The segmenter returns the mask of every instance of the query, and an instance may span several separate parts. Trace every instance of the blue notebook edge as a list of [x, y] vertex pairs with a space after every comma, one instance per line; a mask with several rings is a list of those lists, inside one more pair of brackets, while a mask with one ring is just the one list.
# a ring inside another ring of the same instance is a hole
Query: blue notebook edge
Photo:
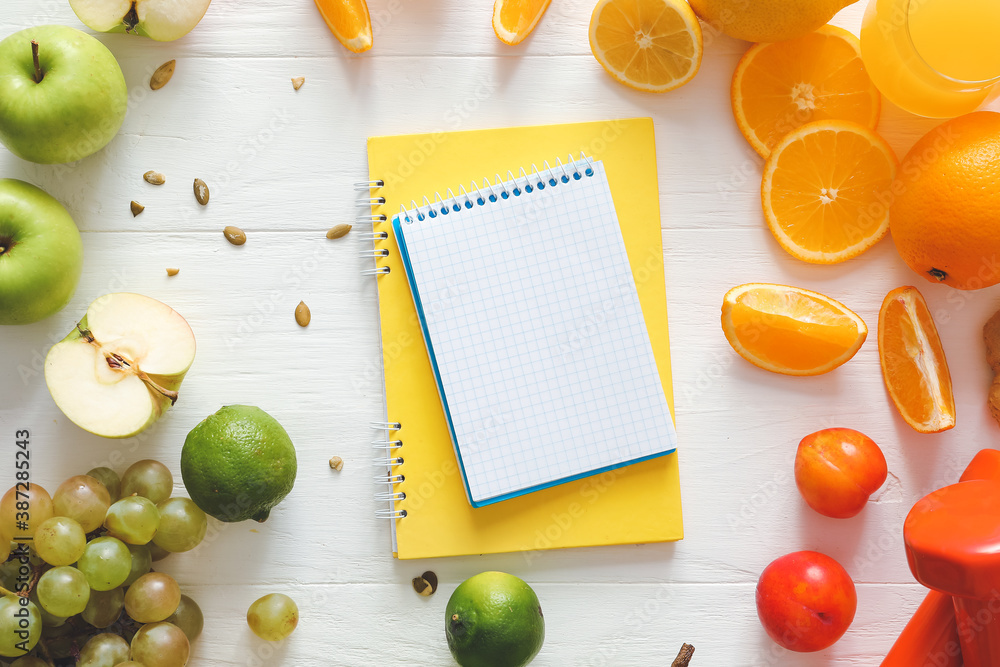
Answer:
[[400, 217], [397, 213], [392, 219], [391, 224], [415, 307], [444, 414], [467, 498], [473, 507], [479, 508], [552, 487], [675, 453], [676, 447], [652, 454], [586, 471], [483, 500], [475, 500], [472, 496], [448, 401], [444, 391], [441, 376], [428, 329], [419, 290], [413, 277], [413, 272]]

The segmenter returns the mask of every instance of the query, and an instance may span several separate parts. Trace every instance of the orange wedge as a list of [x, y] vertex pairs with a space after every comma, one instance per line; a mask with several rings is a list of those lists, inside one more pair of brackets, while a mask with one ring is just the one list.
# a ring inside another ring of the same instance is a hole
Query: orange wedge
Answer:
[[336, 38], [347, 48], [353, 52], [359, 53], [369, 50], [373, 43], [373, 34], [370, 16], [366, 0], [314, 0], [324, 20]]
[[899, 163], [890, 146], [870, 129], [853, 122], [833, 120], [809, 123], [787, 134], [775, 147], [765, 164], [761, 190], [763, 211], [770, 229], [781, 246], [796, 258], [812, 263], [829, 264], [845, 261], [862, 253], [884, 237], [888, 230], [889, 219], [887, 206], [892, 202], [892, 185]]
[[872, 129], [877, 126], [881, 107], [881, 96], [863, 65], [858, 37], [841, 28], [828, 25], [801, 37], [783, 42], [756, 44], [749, 49], [736, 66], [731, 86], [731, 101], [735, 120], [741, 132], [757, 153], [766, 159], [780, 139], [790, 131], [812, 121], [837, 119], [853, 121]]
[[612, 77], [632, 88], [652, 92], [664, 92], [678, 88], [692, 79], [700, 66], [703, 50], [702, 32], [697, 18], [685, 0], [600, 0], [593, 12], [590, 25], [590, 45], [595, 58]]
[[852, 358], [866, 339], [868, 329], [863, 320], [840, 302], [816, 292], [795, 287], [763, 283], [751, 283], [734, 287], [725, 296], [722, 308], [722, 328], [729, 343], [740, 356], [763, 369], [787, 375], [809, 376], [829, 372]]
[[495, 0], [492, 24], [494, 32], [501, 41], [510, 45], [516, 45], [525, 39], [534, 30], [552, 0]]
[[903, 419], [915, 430], [922, 433], [934, 433], [953, 428], [956, 422], [955, 404], [949, 369], [936, 327], [923, 297], [915, 287], [905, 286], [890, 291], [883, 301], [878, 321], [878, 348], [883, 377], [888, 393]]

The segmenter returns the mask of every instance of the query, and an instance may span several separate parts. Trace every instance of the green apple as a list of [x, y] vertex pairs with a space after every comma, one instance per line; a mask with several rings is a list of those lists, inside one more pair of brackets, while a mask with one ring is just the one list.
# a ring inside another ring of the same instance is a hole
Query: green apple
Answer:
[[99, 298], [90, 305], [84, 317], [65, 339], [53, 346], [46, 357], [44, 369], [47, 386], [56, 404], [70, 420], [91, 433], [110, 438], [132, 437], [152, 425], [178, 399], [178, 389], [195, 356], [196, 346], [194, 334], [184, 318], [164, 303], [152, 298], [132, 293], [114, 293]]
[[70, 27], [51, 25], [31, 28], [15, 33], [0, 42], [0, 141], [15, 155], [29, 161], [46, 164], [63, 163], [77, 161], [101, 149], [115, 136], [125, 117], [127, 106], [127, 89], [121, 69], [114, 57], [103, 44], [93, 37]]
[[158, 41], [172, 41], [184, 36], [200, 22], [209, 7], [211, 0], [70, 0], [70, 6], [84, 24], [97, 32], [127, 32], [149, 37]]
[[83, 248], [79, 232], [71, 216], [59, 202], [39, 188], [19, 180], [0, 178], [0, 325], [32, 323], [54, 314], [68, 303], [75, 291], [82, 269]]

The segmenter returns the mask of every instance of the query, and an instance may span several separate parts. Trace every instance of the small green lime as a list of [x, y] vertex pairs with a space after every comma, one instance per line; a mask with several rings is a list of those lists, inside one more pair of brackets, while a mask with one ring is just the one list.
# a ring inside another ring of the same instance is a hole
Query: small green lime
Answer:
[[297, 466], [295, 449], [287, 433], [275, 419], [259, 408], [239, 404], [224, 407], [195, 426], [188, 434], [181, 453], [181, 471], [184, 484], [192, 500], [206, 513], [228, 523], [251, 519], [261, 522], [267, 519], [270, 510], [290, 492], [295, 481]]
[[528, 584], [519, 578], [502, 572], [488, 571], [471, 577], [457, 587], [446, 606], [446, 638], [453, 656], [462, 667], [522, 667], [530, 663], [540, 650], [544, 640], [544, 620], [537, 596]]

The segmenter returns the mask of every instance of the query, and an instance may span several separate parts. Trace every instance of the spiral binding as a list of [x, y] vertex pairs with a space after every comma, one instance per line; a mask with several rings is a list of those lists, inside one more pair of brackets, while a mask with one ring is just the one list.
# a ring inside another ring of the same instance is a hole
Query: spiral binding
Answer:
[[394, 468], [403, 464], [405, 459], [394, 451], [403, 447], [402, 439], [392, 439], [389, 434], [403, 428], [399, 422], [371, 422], [370, 428], [384, 433], [386, 438], [372, 441], [371, 445], [375, 449], [385, 451], [384, 456], [374, 459], [372, 464], [384, 471], [375, 477], [375, 483], [389, 485], [389, 490], [375, 493], [375, 501], [388, 503], [388, 508], [378, 508], [375, 513], [377, 518], [386, 519], [402, 519], [407, 515], [406, 510], [396, 508], [394, 503], [404, 500], [406, 496], [404, 492], [398, 490], [394, 487], [405, 480], [404, 474], [395, 474]]
[[[457, 194], [449, 187], [444, 196], [435, 191], [433, 201], [425, 196], [420, 204], [411, 199], [410, 208], [400, 204], [400, 219], [407, 224], [447, 215], [515, 197], [595, 175], [594, 159], [582, 152], [578, 160], [569, 155], [568, 164], [557, 158], [554, 167], [544, 160], [542, 170], [532, 163], [530, 171], [521, 167], [516, 175], [508, 169], [505, 179], [498, 172], [492, 182], [486, 177], [480, 186], [472, 181], [469, 191], [461, 185]], [[396, 507], [395, 503], [406, 499], [406, 493], [397, 487], [405, 481], [405, 475], [395, 469], [404, 464], [402, 440], [389, 435], [403, 428], [399, 422], [371, 422], [370, 428], [384, 433], [384, 439], [372, 441], [372, 447], [385, 453], [374, 460], [373, 465], [383, 470], [375, 478], [376, 483], [386, 485], [388, 489], [375, 494], [375, 501], [388, 503], [388, 507], [377, 509], [375, 513], [378, 518], [397, 520], [407, 517], [407, 511]], [[362, 242], [372, 242], [373, 248], [359, 253], [364, 258], [374, 258], [374, 265], [363, 269], [361, 274], [375, 277], [390, 274], [390, 266], [377, 264], [379, 260], [390, 256], [389, 248], [379, 247], [379, 242], [388, 241], [389, 233], [375, 228], [379, 223], [387, 222], [388, 217], [377, 209], [386, 204], [386, 198], [373, 192], [385, 186], [382, 179], [354, 183], [354, 190], [359, 193], [357, 205], [368, 209], [368, 213], [355, 217], [355, 223], [362, 225], [372, 224], [372, 231], [358, 234]]]

